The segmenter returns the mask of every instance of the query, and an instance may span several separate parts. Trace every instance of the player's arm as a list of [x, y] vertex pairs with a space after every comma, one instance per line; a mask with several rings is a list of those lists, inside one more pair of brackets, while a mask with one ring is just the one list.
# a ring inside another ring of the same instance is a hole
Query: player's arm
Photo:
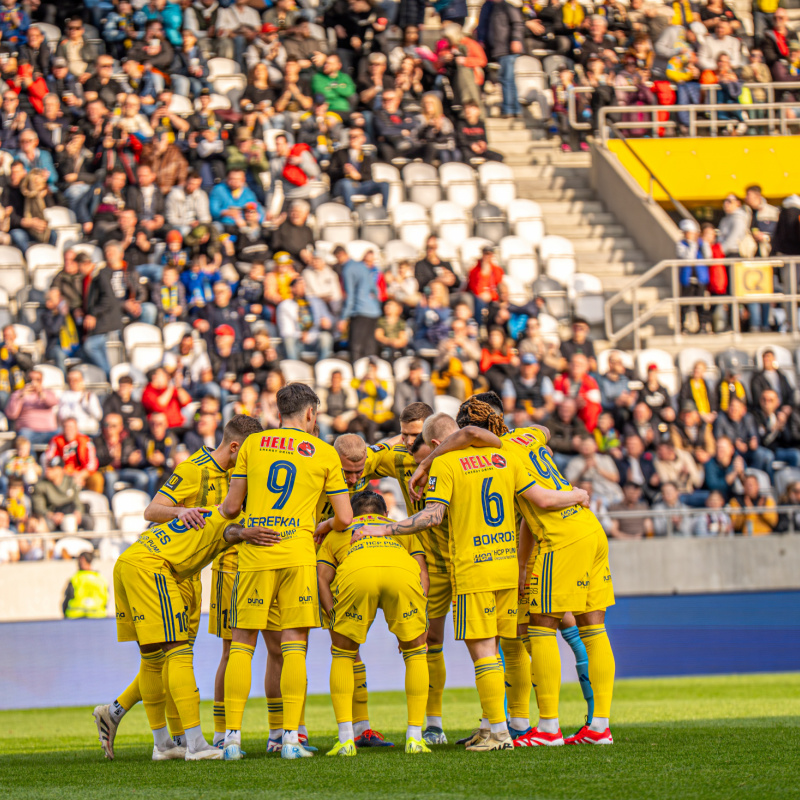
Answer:
[[536, 429], [540, 431], [545, 438], [545, 442], [549, 442], [550, 436], [550, 430], [545, 426], [533, 423], [530, 423], [528, 427]]
[[226, 527], [223, 536], [226, 542], [232, 545], [239, 544], [243, 542], [258, 546], [271, 547], [281, 542], [281, 533], [272, 529], [258, 526], [250, 527], [246, 527], [238, 523], [234, 523]]
[[523, 518], [521, 523], [518, 549], [517, 553], [519, 569], [519, 591], [523, 591], [527, 578], [527, 566], [533, 550], [534, 542], [533, 536], [525, 519]]
[[318, 561], [317, 566], [319, 600], [326, 613], [330, 615], [334, 602], [331, 585], [335, 577], [336, 571], [332, 565], [326, 562]]
[[347, 529], [352, 523], [353, 517], [349, 493], [345, 491], [327, 495], [334, 513], [331, 525], [332, 530], [343, 531]]
[[240, 514], [247, 492], [247, 481], [246, 477], [234, 477], [230, 482], [228, 494], [222, 504], [219, 508], [222, 515], [228, 519], [234, 519]]
[[442, 502], [433, 501], [428, 503], [424, 509], [412, 517], [383, 526], [364, 526], [354, 531], [351, 539], [352, 543], [369, 536], [411, 535], [441, 524], [447, 509]]
[[546, 489], [534, 483], [525, 489], [521, 494], [536, 506], [544, 510], [555, 510], [567, 508], [576, 505], [589, 506], [589, 496], [587, 492], [581, 489], [573, 489], [569, 491]]
[[204, 508], [187, 508], [177, 505], [174, 500], [159, 491], [151, 501], [144, 512], [144, 519], [149, 522], [158, 523], [168, 523], [176, 518], [191, 528], [198, 529], [205, 526], [205, 515], [208, 510]]
[[499, 437], [484, 429], [476, 426], [467, 426], [450, 435], [419, 464], [408, 484], [409, 492], [413, 500], [420, 500], [424, 492], [424, 482], [436, 458], [449, 452], [461, 450], [470, 447], [493, 447], [498, 448], [502, 447], [502, 442]]

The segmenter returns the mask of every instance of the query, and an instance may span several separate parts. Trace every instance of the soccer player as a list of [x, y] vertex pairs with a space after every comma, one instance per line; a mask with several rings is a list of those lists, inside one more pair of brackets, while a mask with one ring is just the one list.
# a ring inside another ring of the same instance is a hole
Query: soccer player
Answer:
[[[199, 695], [195, 682], [189, 638], [189, 617], [179, 583], [188, 581], [229, 546], [245, 541], [266, 549], [280, 542], [280, 535], [261, 526], [246, 528], [240, 523], [233, 524], [215, 509], [202, 512], [204, 524], [196, 529], [178, 519], [149, 528], [117, 560], [114, 570], [114, 586], [118, 641], [137, 641], [141, 655], [139, 684], [143, 702], [154, 739], [153, 760], [212, 760], [223, 758], [222, 750], [208, 744], [201, 731], [199, 713]], [[165, 679], [185, 733], [185, 746], [176, 744], [168, 732], [165, 715]]]
[[[545, 508], [562, 509], [588, 502], [588, 494], [581, 490], [559, 492], [545, 489], [538, 485], [519, 459], [511, 459], [499, 448], [469, 448], [436, 458], [431, 470], [424, 509], [410, 518], [381, 527], [366, 526], [354, 532], [353, 540], [379, 535], [409, 535], [440, 524], [446, 512], [451, 520], [449, 541], [453, 580], [455, 637], [465, 642], [474, 664], [476, 682], [482, 705], [490, 727], [466, 748], [478, 752], [511, 749], [514, 745], [508, 731], [503, 707], [505, 691], [502, 667], [498, 657], [496, 636], [514, 637], [516, 633], [517, 593], [518, 576], [514, 503], [515, 495], [521, 495]], [[458, 429], [456, 421], [441, 413], [430, 427], [430, 436], [441, 441]]]
[[[147, 522], [162, 523], [178, 520], [194, 530], [203, 527], [207, 508], [221, 503], [228, 491], [228, 472], [235, 463], [239, 448], [249, 434], [260, 431], [262, 427], [257, 420], [246, 415], [234, 415], [224, 428], [222, 442], [213, 452], [203, 447], [178, 466], [144, 511], [144, 517]], [[112, 703], [96, 707], [93, 713], [104, 752], [108, 758], [113, 759], [113, 744], [119, 724], [126, 713], [142, 699], [138, 674], [129, 686]], [[225, 623], [230, 600], [229, 583], [222, 578], [223, 572], [233, 567], [235, 573], [236, 549], [231, 547], [214, 562], [210, 632], [217, 633], [217, 617]], [[178, 583], [189, 623], [188, 642], [192, 647], [199, 629], [201, 597], [200, 572], [190, 580]], [[214, 716], [215, 726], [214, 743], [218, 744], [225, 732], [223, 692], [224, 665], [227, 661], [230, 644], [224, 640], [222, 657], [215, 684]], [[177, 744], [182, 745], [184, 733], [177, 710], [167, 689], [167, 720], [170, 732]], [[229, 624], [219, 627], [223, 635], [230, 637]], [[220, 607], [225, 613], [219, 615]]]
[[[560, 745], [565, 743], [558, 722], [558, 701], [561, 671], [556, 632], [561, 624], [564, 637], [575, 635], [571, 629], [563, 630], [564, 617], [572, 610], [587, 656], [577, 659], [588, 664], [588, 682], [579, 674], [589, 708], [587, 722], [576, 735], [567, 738], [566, 743], [612, 744], [613, 740], [608, 725], [614, 678], [614, 658], [604, 625], [605, 609], [614, 603], [613, 587], [608, 560], [607, 539], [595, 515], [583, 506], [562, 514], [538, 507], [535, 501], [531, 504], [520, 503], [520, 508], [528, 524], [522, 527], [520, 548], [523, 553], [531, 552], [533, 541], [529, 538], [533, 529], [541, 536], [530, 579], [530, 622], [531, 670], [540, 712], [539, 726], [515, 741], [516, 746]], [[461, 406], [458, 417], [459, 426], [477, 426], [497, 435], [515, 456], [531, 467], [537, 481], [541, 486], [561, 491], [571, 491], [572, 487], [560, 474], [546, 445], [546, 430], [537, 426], [509, 431], [493, 407], [474, 396]], [[432, 456], [463, 446], [475, 431], [464, 428], [461, 435], [445, 442]]]
[[353, 525], [344, 532], [331, 534], [326, 538], [317, 555], [317, 570], [321, 604], [331, 620], [332, 660], [330, 676], [330, 691], [338, 726], [338, 740], [327, 755], [356, 756], [353, 722], [354, 662], [360, 645], [364, 643], [378, 608], [382, 609], [390, 631], [396, 635], [406, 668], [405, 688], [407, 697], [408, 716], [405, 752], [413, 754], [431, 752], [422, 740], [422, 727], [428, 690], [428, 672], [426, 656], [426, 606], [427, 572], [424, 552], [417, 537], [383, 537], [350, 543], [352, 531], [364, 525], [387, 524], [385, 501], [378, 493], [363, 491], [352, 496]]
[[232, 595], [232, 646], [225, 677], [226, 733], [224, 753], [226, 760], [240, 760], [242, 719], [251, 683], [251, 663], [259, 631], [267, 630], [269, 611], [276, 599], [280, 614], [282, 667], [280, 682], [283, 710], [282, 758], [295, 759], [313, 755], [299, 741], [298, 730], [306, 693], [306, 652], [309, 628], [320, 626], [314, 541], [315, 516], [320, 496], [326, 493], [334, 513], [333, 530], [344, 530], [352, 523], [352, 511], [339, 459], [333, 447], [314, 436], [319, 398], [308, 386], [295, 382], [282, 388], [276, 396], [282, 427], [249, 437], [240, 451], [227, 496], [220, 510], [229, 520], [237, 517], [247, 496], [247, 526], [266, 526], [281, 532], [281, 544], [268, 550], [246, 544], [239, 548], [239, 564]]

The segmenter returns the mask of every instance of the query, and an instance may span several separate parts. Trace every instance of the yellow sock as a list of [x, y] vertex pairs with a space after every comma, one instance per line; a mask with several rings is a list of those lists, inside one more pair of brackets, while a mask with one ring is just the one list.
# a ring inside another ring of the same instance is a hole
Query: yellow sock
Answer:
[[189, 644], [171, 649], [167, 654], [169, 682], [169, 690], [184, 729], [200, 727], [199, 705], [200, 701], [193, 670], [193, 650]]
[[229, 658], [225, 674], [224, 690], [226, 725], [228, 730], [241, 730], [244, 710], [250, 692], [251, 682], [251, 667], [255, 646], [235, 642], [231, 645]]
[[536, 695], [540, 717], [547, 718], [557, 718], [561, 680], [561, 663], [555, 629], [531, 626], [528, 631], [531, 638], [531, 678]]
[[270, 730], [283, 730], [283, 703], [282, 698], [267, 698], [268, 708], [268, 724]]
[[403, 658], [405, 663], [405, 690], [407, 699], [408, 719], [408, 726], [422, 727], [425, 721], [429, 681], [429, 675], [427, 657], [427, 649], [424, 644], [413, 649], [402, 651]]
[[526, 634], [522, 639], [525, 649], [530, 659], [531, 653], [531, 648], [530, 635]]
[[284, 729], [288, 731], [298, 731], [307, 682], [306, 661], [307, 642], [302, 641], [281, 642], [281, 649], [284, 660], [280, 682], [283, 701], [284, 719]]
[[163, 682], [165, 690], [165, 709], [167, 724], [170, 735], [173, 739], [185, 733], [179, 712], [176, 706], [170, 690], [170, 685], [169, 670], [170, 660], [168, 656], [165, 660], [162, 675]]
[[354, 662], [357, 652], [342, 649], [331, 646], [332, 661], [330, 675], [330, 693], [337, 723], [353, 722], [354, 672]]
[[166, 727], [165, 708], [165, 692], [162, 674], [165, 657], [163, 651], [159, 650], [152, 653], [141, 654], [139, 677], [139, 685], [146, 714], [152, 731]]
[[118, 703], [127, 711], [131, 709], [134, 705], [142, 700], [142, 697], [139, 684], [139, 675], [138, 673], [129, 686], [116, 698]]
[[530, 661], [521, 638], [508, 639], [501, 637], [501, 645], [505, 661], [505, 684], [509, 717], [522, 718], [529, 718], [530, 710], [531, 678]]
[[368, 706], [368, 694], [366, 668], [363, 662], [359, 660], [354, 662], [353, 666], [354, 688], [352, 704], [352, 722], [361, 722], [369, 719]]
[[442, 645], [428, 646], [426, 655], [429, 677], [429, 685], [426, 712], [426, 716], [442, 717], [442, 708], [443, 694], [446, 678], [446, 668]]
[[581, 640], [585, 646], [588, 657], [590, 679], [594, 696], [594, 717], [609, 718], [612, 698], [615, 674], [615, 660], [608, 636], [604, 625], [592, 625], [579, 628]]
[[503, 671], [497, 657], [481, 658], [474, 662], [476, 684], [480, 698], [484, 715], [490, 723], [499, 723], [505, 721], [504, 702], [504, 686]]
[[214, 701], [213, 708], [214, 732], [218, 734], [224, 734], [226, 730], [226, 723], [225, 704], [224, 702]]

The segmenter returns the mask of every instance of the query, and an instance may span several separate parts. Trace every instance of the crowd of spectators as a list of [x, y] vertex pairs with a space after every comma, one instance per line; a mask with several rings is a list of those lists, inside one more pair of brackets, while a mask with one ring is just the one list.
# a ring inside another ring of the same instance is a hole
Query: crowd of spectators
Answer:
[[[640, 86], [694, 49], [713, 68], [726, 55], [737, 70], [744, 52], [734, 14], [716, 1], [698, 10], [687, 1], [653, 7], [605, 0], [594, 7], [554, 0], [545, 6], [489, 0], [468, 25], [466, 0], [445, 2], [341, 0], [315, 7], [286, 0], [198, 0], [191, 2], [108, 0], [58, 4], [3, 0], [0, 22], [2, 192], [0, 242], [28, 255], [37, 244], [58, 244], [64, 260], [44, 290], [25, 288], [25, 319], [44, 343], [36, 363], [8, 324], [0, 345], [0, 408], [15, 440], [3, 459], [1, 531], [0, 561], [41, 557], [48, 547], [24, 533], [58, 533], [57, 556], [76, 555], [94, 524], [86, 492], [112, 499], [121, 485], [154, 494], [176, 465], [201, 446], [216, 447], [227, 413], [257, 414], [266, 427], [278, 424], [275, 395], [287, 379], [286, 363], [342, 359], [320, 388], [322, 436], [358, 431], [370, 442], [398, 431], [398, 412], [409, 402], [459, 401], [484, 388], [500, 393], [512, 425], [534, 421], [551, 427], [555, 461], [571, 480], [591, 487], [598, 512], [653, 503], [708, 505], [705, 533], [763, 533], [770, 515], [743, 508], [762, 503], [745, 471], [754, 467], [771, 477], [778, 463], [800, 466], [794, 405], [782, 395], [771, 412], [770, 389], [747, 396], [692, 386], [676, 400], [650, 375], [639, 385], [614, 357], [600, 375], [587, 324], [576, 319], [566, 340], [540, 328], [545, 299], [512, 302], [494, 247], [486, 246], [472, 264], [454, 264], [442, 255], [435, 235], [421, 242], [419, 256], [384, 265], [377, 245], [355, 260], [343, 246], [321, 247], [308, 218], [322, 202], [336, 201], [355, 213], [385, 214], [391, 186], [375, 176], [380, 163], [502, 160], [488, 145], [484, 120], [490, 108], [512, 119], [531, 101], [540, 124], [561, 126], [565, 149], [582, 145], [562, 124], [570, 85]], [[112, 379], [112, 346], [135, 324], [186, 329], [142, 379], [136, 369]], [[553, 95], [519, 96], [514, 66], [520, 56], [543, 51], [552, 55]], [[759, 35], [774, 79], [794, 44], [779, 13], [765, 8]], [[663, 519], [632, 526], [622, 517], [607, 526], [611, 536], [663, 534]], [[775, 243], [782, 222], [748, 201], [757, 229]], [[64, 247], [51, 214], [55, 206], [74, 215], [73, 242]], [[244, 85], [220, 101], [220, 62]], [[751, 328], [781, 324], [778, 314], [749, 311]], [[727, 527], [720, 520], [734, 501], [742, 508]], [[37, 362], [64, 375], [60, 388]]]

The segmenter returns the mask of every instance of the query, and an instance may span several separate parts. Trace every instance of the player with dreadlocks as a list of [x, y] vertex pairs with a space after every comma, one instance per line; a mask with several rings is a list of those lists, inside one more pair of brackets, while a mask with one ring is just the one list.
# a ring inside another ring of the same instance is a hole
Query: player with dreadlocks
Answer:
[[[528, 649], [540, 713], [538, 727], [515, 738], [516, 746], [557, 745], [564, 742], [558, 723], [558, 697], [560, 690], [560, 661], [555, 631], [559, 628], [575, 653], [579, 678], [588, 706], [587, 724], [566, 743], [613, 744], [608, 722], [614, 679], [614, 656], [604, 627], [605, 609], [615, 602], [608, 558], [607, 539], [597, 518], [587, 508], [577, 507], [560, 511], [545, 510], [518, 498], [518, 506], [525, 523], [520, 526], [519, 556], [520, 572], [520, 623], [517, 640], [503, 640], [512, 734], [527, 724], [523, 669], [526, 659], [519, 644]], [[573, 488], [558, 472], [547, 444], [549, 430], [537, 425], [509, 431], [503, 422], [501, 399], [492, 392], [472, 397], [461, 406], [457, 419], [461, 429], [443, 443], [421, 463], [409, 486], [413, 493], [439, 455], [472, 446], [487, 446], [487, 435], [494, 435], [513, 455], [524, 460], [539, 485], [566, 492]], [[530, 601], [529, 620], [525, 621], [525, 597]], [[532, 556], [535, 537], [539, 552]]]

